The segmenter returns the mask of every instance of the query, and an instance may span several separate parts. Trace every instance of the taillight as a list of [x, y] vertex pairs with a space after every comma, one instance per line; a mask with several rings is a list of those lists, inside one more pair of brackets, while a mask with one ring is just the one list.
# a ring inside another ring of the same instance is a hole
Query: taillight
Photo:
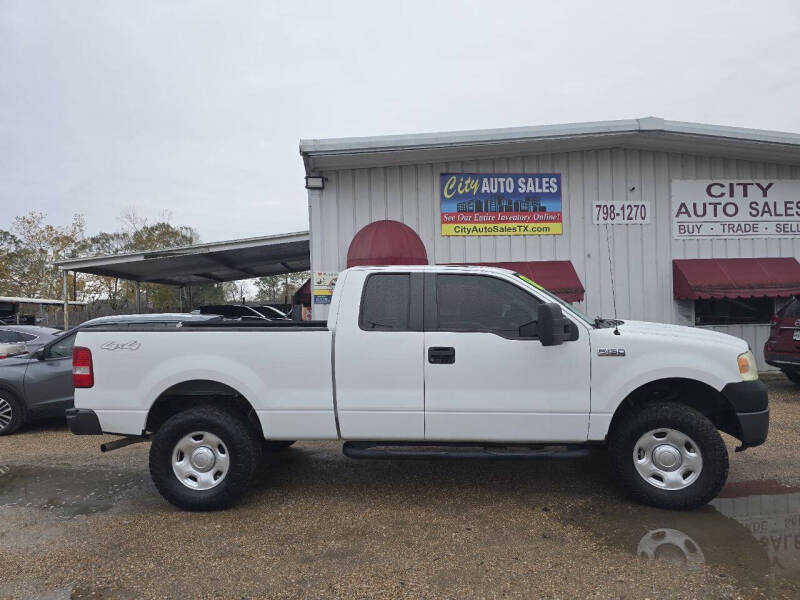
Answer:
[[73, 383], [75, 388], [91, 388], [93, 385], [93, 372], [92, 357], [90, 349], [83, 347], [73, 347], [72, 361], [73, 367], [72, 371], [73, 375]]

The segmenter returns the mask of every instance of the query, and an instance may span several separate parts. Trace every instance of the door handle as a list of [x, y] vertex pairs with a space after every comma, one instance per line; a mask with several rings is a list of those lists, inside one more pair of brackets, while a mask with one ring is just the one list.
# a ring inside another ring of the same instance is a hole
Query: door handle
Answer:
[[455, 349], [452, 347], [429, 347], [428, 352], [428, 361], [432, 364], [453, 364], [455, 361]]

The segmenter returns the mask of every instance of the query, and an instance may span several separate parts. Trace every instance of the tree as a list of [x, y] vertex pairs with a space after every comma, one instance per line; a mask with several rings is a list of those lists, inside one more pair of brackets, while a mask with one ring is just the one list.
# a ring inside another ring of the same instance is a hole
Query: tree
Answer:
[[[195, 244], [200, 241], [197, 231], [187, 226], [175, 226], [170, 223], [171, 215], [168, 211], [163, 211], [158, 221], [152, 222], [136, 213], [135, 209], [129, 207], [123, 213], [120, 219], [123, 225], [122, 235], [125, 241], [122, 251], [131, 252], [177, 247]], [[158, 311], [170, 310], [181, 302], [174, 287], [156, 284], [146, 284], [141, 287], [146, 307]]]
[[[75, 215], [71, 223], [64, 227], [47, 224], [45, 214], [34, 211], [16, 218], [8, 230], [0, 230], [0, 295], [62, 298], [62, 275], [55, 262], [68, 258], [111, 255], [192, 245], [200, 242], [198, 232], [189, 226], [172, 225], [170, 212], [164, 211], [155, 222], [140, 216], [132, 209], [127, 209], [120, 217], [121, 227], [119, 231], [103, 232], [85, 238], [83, 216]], [[70, 290], [83, 300], [98, 301], [113, 312], [127, 312], [136, 307], [135, 283], [111, 277], [83, 274], [77, 280], [77, 290]], [[235, 289], [236, 301], [250, 288], [250, 284], [244, 281], [241, 285], [213, 283], [195, 286], [185, 295], [185, 299], [191, 298], [192, 307], [225, 302], [226, 292]], [[179, 293], [176, 287], [144, 282], [141, 287], [144, 304], [143, 310], [167, 311], [176, 309], [180, 303]]]
[[[124, 211], [120, 218], [122, 230], [114, 232], [102, 232], [83, 240], [76, 249], [75, 256], [103, 256], [191, 245], [199, 242], [199, 236], [193, 228], [185, 226], [175, 226], [170, 223], [171, 214], [165, 210], [157, 221], [152, 221], [137, 214], [133, 207]], [[123, 311], [133, 309], [136, 305], [135, 284], [112, 277], [93, 275], [82, 275], [80, 289], [83, 300], [105, 300], [113, 311]], [[144, 305], [143, 310], [174, 310], [180, 303], [177, 290], [172, 286], [144, 283], [141, 288]], [[193, 301], [198, 300], [202, 303], [222, 302], [223, 290], [217, 283], [194, 287], [191, 294]]]
[[[82, 299], [90, 301], [104, 299], [108, 301], [110, 307], [115, 311], [124, 309], [128, 304], [128, 298], [131, 293], [130, 286], [126, 285], [117, 278], [94, 275], [82, 275], [81, 280]], [[117, 254], [126, 251], [129, 241], [127, 236], [121, 232], [115, 232], [111, 233], [101, 232], [82, 241], [76, 250], [76, 256], [101, 256]]]
[[310, 273], [306, 271], [286, 274], [279, 274], [261, 277], [255, 280], [256, 292], [256, 300], [260, 302], [271, 303], [283, 303], [287, 297], [290, 304], [291, 298], [300, 286], [310, 277]]
[[6, 295], [30, 297], [60, 298], [62, 294], [62, 280], [61, 273], [55, 263], [73, 256], [83, 239], [84, 231], [84, 218], [80, 215], [74, 215], [72, 222], [66, 226], [56, 226], [45, 223], [45, 213], [32, 211], [25, 215], [16, 217], [9, 231], [0, 231], [0, 255], [2, 259], [2, 267], [0, 271], [0, 286]]
[[127, 244], [126, 251], [133, 251], [152, 250], [196, 244], [201, 240], [196, 230], [187, 226], [174, 226], [170, 223], [172, 216], [169, 211], [163, 211], [158, 221], [152, 222], [136, 213], [135, 209], [127, 208], [119, 219], [123, 225], [123, 231], [127, 238]]

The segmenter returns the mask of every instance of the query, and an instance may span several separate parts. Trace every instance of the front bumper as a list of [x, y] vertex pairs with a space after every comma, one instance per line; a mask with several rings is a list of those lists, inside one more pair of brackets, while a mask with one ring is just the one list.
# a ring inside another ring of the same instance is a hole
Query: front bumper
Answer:
[[740, 439], [743, 445], [736, 450], [742, 450], [746, 448], [761, 445], [766, 441], [768, 433], [769, 423], [769, 408], [763, 411], [751, 413], [736, 413], [741, 434]]
[[769, 424], [768, 394], [766, 385], [759, 380], [754, 381], [743, 381], [726, 385], [721, 392], [734, 409], [736, 422], [734, 426], [735, 434], [740, 440], [742, 445], [738, 450], [763, 444], [767, 439]]
[[66, 410], [66, 417], [68, 428], [73, 434], [80, 435], [99, 435], [103, 433], [97, 416], [94, 410], [71, 408]]

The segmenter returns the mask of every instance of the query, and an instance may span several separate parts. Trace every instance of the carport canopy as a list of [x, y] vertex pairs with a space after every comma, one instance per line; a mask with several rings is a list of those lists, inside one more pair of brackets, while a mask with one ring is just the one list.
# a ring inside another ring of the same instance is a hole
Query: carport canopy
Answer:
[[208, 243], [150, 251], [60, 261], [56, 264], [63, 270], [113, 277], [126, 280], [180, 286], [223, 282], [310, 270], [310, 237], [308, 231], [227, 241]]

